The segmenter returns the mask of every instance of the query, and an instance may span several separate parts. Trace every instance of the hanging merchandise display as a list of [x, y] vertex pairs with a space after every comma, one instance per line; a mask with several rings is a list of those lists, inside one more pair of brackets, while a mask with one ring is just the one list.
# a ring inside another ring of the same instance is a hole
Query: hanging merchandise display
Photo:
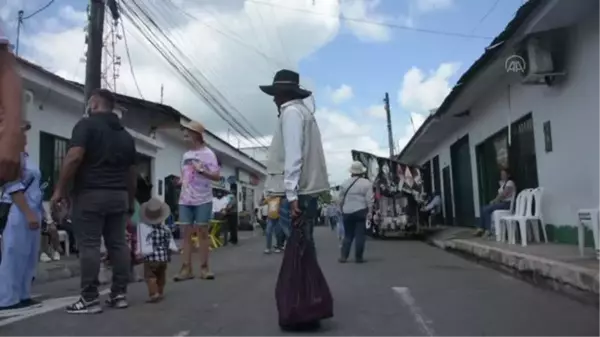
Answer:
[[371, 220], [366, 224], [370, 234], [374, 236], [384, 236], [388, 233], [399, 232], [418, 232], [418, 205], [423, 189], [423, 178], [418, 168], [403, 164], [397, 161], [382, 157], [369, 153], [353, 150], [352, 154], [353, 160], [361, 162], [367, 169], [367, 177], [373, 184], [375, 198]]

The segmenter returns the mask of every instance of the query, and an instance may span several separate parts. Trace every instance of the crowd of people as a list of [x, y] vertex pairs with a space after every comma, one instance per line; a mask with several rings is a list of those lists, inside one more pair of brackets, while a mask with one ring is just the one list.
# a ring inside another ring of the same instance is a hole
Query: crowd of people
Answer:
[[[31, 289], [40, 256], [45, 260], [58, 258], [61, 248], [56, 237], [57, 226], [68, 224], [78, 253], [81, 269], [79, 299], [66, 307], [67, 313], [78, 314], [99, 313], [103, 311], [99, 296], [99, 273], [102, 260], [101, 246], [105, 247], [112, 270], [110, 294], [105, 302], [107, 306], [120, 309], [128, 308], [127, 289], [134, 261], [143, 261], [150, 303], [163, 299], [166, 280], [165, 273], [174, 248], [172, 230], [165, 224], [171, 211], [165, 203], [152, 197], [140, 203], [135, 197], [139, 193], [135, 142], [114, 112], [116, 98], [109, 90], [93, 89], [86, 105], [87, 114], [73, 128], [69, 146], [49, 203], [44, 205], [40, 170], [26, 153], [26, 133], [32, 125], [22, 119], [22, 83], [10, 45], [0, 26], [0, 179], [1, 193], [0, 216], [2, 228], [2, 258], [0, 265], [0, 310], [20, 309], [41, 304], [31, 297]], [[278, 232], [287, 240], [296, 237], [298, 243], [306, 244], [312, 254], [309, 262], [313, 271], [317, 268], [321, 283], [321, 311], [304, 310], [312, 313], [309, 318], [294, 317], [290, 322], [290, 307], [279, 307], [283, 300], [278, 294], [280, 325], [313, 323], [333, 315], [332, 299], [314, 255], [313, 227], [318, 216], [317, 195], [330, 189], [320, 132], [313, 112], [302, 101], [313, 94], [300, 86], [298, 73], [285, 69], [277, 72], [271, 85], [260, 86], [260, 90], [273, 98], [277, 111], [278, 122], [270, 148], [265, 187], [269, 213], [276, 212], [277, 221], [266, 220], [266, 233]], [[224, 196], [214, 196], [211, 182], [220, 180], [220, 166], [215, 154], [204, 141], [204, 126], [198, 122], [190, 122], [183, 127], [183, 136], [189, 148], [182, 157], [178, 222], [182, 234], [182, 264], [174, 281], [184, 281], [194, 278], [192, 260], [194, 240], [198, 240], [200, 260], [199, 277], [210, 281], [216, 277], [210, 267], [210, 245], [209, 228], [213, 215], [227, 220], [235, 215], [235, 197], [214, 212], [213, 203]], [[225, 240], [237, 244], [236, 222], [227, 231], [232, 236]], [[286, 295], [294, 297], [303, 290], [296, 286]], [[42, 227], [47, 241], [40, 255]], [[307, 309], [317, 302], [303, 301]], [[276, 251], [283, 247], [283, 238], [275, 247]], [[268, 234], [267, 251], [272, 249]]]

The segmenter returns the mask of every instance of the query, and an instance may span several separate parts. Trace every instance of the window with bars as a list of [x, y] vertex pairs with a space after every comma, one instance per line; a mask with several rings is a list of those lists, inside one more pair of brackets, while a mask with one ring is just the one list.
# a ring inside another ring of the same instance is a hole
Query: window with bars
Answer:
[[63, 161], [68, 149], [69, 140], [65, 138], [40, 131], [40, 168], [43, 182], [48, 182], [48, 187], [44, 191], [44, 200], [46, 201], [50, 199], [54, 189], [54, 186], [58, 179], [61, 167], [62, 167]]

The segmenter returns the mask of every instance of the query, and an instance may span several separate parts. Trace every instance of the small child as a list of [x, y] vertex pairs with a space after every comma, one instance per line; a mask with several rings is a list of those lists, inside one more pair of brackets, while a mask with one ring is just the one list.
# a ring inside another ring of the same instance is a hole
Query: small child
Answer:
[[[164, 223], [170, 214], [170, 209], [167, 204], [156, 198], [153, 198], [140, 206], [140, 215], [141, 225], [149, 227], [144, 239], [147, 246], [151, 246], [151, 252], [144, 253], [144, 277], [147, 284], [150, 299], [147, 302], [154, 303], [163, 299], [164, 289], [166, 282], [166, 270], [171, 257], [171, 248], [172, 235], [171, 231]], [[141, 241], [137, 244], [142, 245]]]

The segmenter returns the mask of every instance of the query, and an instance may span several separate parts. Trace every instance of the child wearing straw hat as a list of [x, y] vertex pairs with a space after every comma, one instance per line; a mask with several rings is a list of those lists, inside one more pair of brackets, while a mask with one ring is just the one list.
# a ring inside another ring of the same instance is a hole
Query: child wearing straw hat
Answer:
[[141, 224], [147, 226], [149, 233], [145, 235], [144, 242], [138, 243], [141, 245], [145, 243], [147, 246], [151, 246], [151, 252], [144, 254], [144, 277], [147, 284], [149, 296], [150, 298], [148, 302], [153, 303], [162, 300], [164, 293], [164, 289], [166, 282], [166, 274], [167, 266], [170, 261], [171, 253], [171, 245], [172, 235], [171, 231], [164, 223], [170, 214], [170, 209], [167, 204], [156, 198], [153, 198], [141, 205], [139, 213]]

